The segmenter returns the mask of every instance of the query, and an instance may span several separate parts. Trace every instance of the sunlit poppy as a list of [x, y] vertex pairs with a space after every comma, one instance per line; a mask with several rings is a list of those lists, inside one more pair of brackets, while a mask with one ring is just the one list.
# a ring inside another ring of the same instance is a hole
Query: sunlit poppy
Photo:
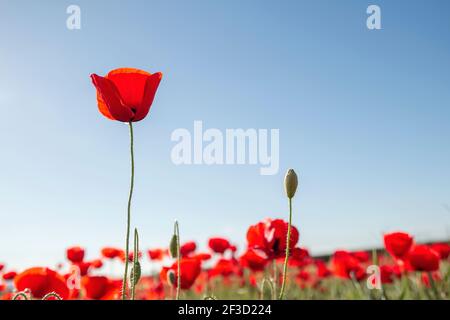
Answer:
[[413, 244], [413, 238], [409, 234], [402, 232], [393, 232], [395, 233], [384, 234], [384, 244], [387, 251], [395, 258], [400, 259], [404, 259], [407, 255]]
[[148, 252], [149, 257], [151, 260], [158, 261], [162, 260], [167, 254], [167, 250], [165, 249], [149, 249]]
[[101, 251], [102, 256], [108, 259], [113, 259], [117, 258], [121, 256], [123, 252], [123, 250], [117, 248], [111, 247], [104, 247]]
[[78, 246], [76, 246], [74, 247], [68, 248], [66, 252], [67, 259], [73, 263], [78, 263], [83, 261], [85, 253], [85, 250], [82, 248]]
[[269, 260], [265, 252], [260, 250], [254, 249], [249, 249], [240, 257], [240, 261], [243, 267], [246, 267], [253, 271], [263, 271], [265, 268]]
[[[285, 255], [287, 239], [287, 235], [288, 223], [280, 219], [268, 219], [251, 226], [247, 232], [247, 237], [248, 247], [262, 250], [267, 254], [270, 259], [281, 257]], [[295, 247], [299, 239], [299, 232], [293, 225], [291, 230], [290, 247], [291, 251]]]
[[332, 257], [331, 262], [333, 269], [334, 274], [338, 277], [349, 279], [361, 280], [365, 278], [366, 275], [365, 270], [360, 264], [360, 261], [356, 258], [349, 252], [341, 250], [334, 252]]
[[230, 248], [230, 242], [226, 239], [217, 237], [215, 238], [210, 238], [208, 242], [208, 245], [211, 250], [217, 253], [222, 254], [228, 249]]
[[438, 253], [426, 245], [418, 245], [413, 247], [409, 253], [408, 261], [412, 268], [417, 271], [427, 271], [429, 272], [438, 270], [439, 268], [440, 257]]
[[438, 253], [441, 259], [444, 260], [448, 259], [448, 258], [450, 254], [450, 245], [446, 243], [435, 243], [431, 245], [431, 248]]
[[30, 290], [33, 297], [37, 298], [41, 298], [45, 295], [51, 292], [56, 292], [61, 298], [66, 299], [69, 297], [69, 290], [67, 287], [66, 282], [64, 277], [56, 272], [48, 268], [40, 267], [35, 267], [26, 270], [19, 274], [15, 277], [14, 282], [15, 286], [18, 291], [22, 291], [26, 289]]
[[104, 276], [86, 276], [82, 278], [82, 286], [84, 290], [85, 296], [87, 299], [104, 300], [113, 300], [118, 298], [120, 293], [121, 283], [120, 281], [113, 281]]
[[97, 90], [97, 98], [99, 111], [107, 118], [124, 122], [134, 122], [139, 121], [145, 118], [149, 111], [158, 87], [162, 77], [162, 73], [158, 72], [151, 74], [142, 70], [131, 68], [120, 68], [111, 71], [104, 77], [93, 74], [91, 76], [92, 81]]
[[[198, 259], [188, 258], [183, 258], [180, 260], [181, 280], [180, 278], [181, 289], [188, 289], [192, 286], [199, 275], [201, 271], [201, 264]], [[175, 275], [176, 279], [178, 274], [177, 267], [177, 262], [174, 262], [171, 267], [164, 267], [161, 271], [160, 275], [163, 282], [168, 282], [167, 276], [170, 269]], [[177, 287], [177, 283], [175, 282], [173, 287]]]
[[182, 257], [187, 257], [196, 250], [197, 247], [195, 242], [194, 241], [190, 241], [181, 245], [180, 249], [180, 253]]
[[17, 272], [13, 271], [9, 271], [9, 272], [3, 274], [3, 276], [2, 276], [4, 280], [12, 280], [17, 276]]

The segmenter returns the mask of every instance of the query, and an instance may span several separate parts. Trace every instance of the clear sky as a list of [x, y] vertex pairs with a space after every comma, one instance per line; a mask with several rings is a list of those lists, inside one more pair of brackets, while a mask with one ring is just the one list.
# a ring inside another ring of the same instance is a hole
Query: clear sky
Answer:
[[[95, 91], [89, 77], [90, 73], [104, 74], [117, 67], [137, 67], [151, 72], [162, 71], [164, 76], [149, 116], [135, 125], [136, 178], [132, 225], [139, 227], [143, 248], [165, 246], [170, 238], [174, 219], [180, 220], [182, 240], [197, 240], [203, 247], [208, 236], [226, 236], [243, 248], [247, 227], [266, 217], [288, 217], [282, 182], [286, 168], [293, 167], [299, 175], [300, 185], [294, 204], [294, 223], [301, 230], [300, 243], [316, 254], [342, 248], [356, 249], [381, 244], [381, 233], [399, 229], [411, 232], [420, 240], [446, 238], [450, 230], [450, 155], [450, 3], [446, 1], [198, 1], [34, 1], [0, 0], [0, 109], [3, 120], [0, 125], [0, 260], [18, 268], [34, 265], [51, 265], [62, 259], [67, 246], [78, 244], [87, 247], [89, 257], [94, 257], [103, 245], [123, 246], [129, 178], [128, 129], [125, 124], [108, 120], [97, 111]], [[175, 143], [169, 139], [176, 128], [192, 129], [194, 120], [202, 120], [205, 128], [275, 128], [280, 130], [280, 172], [275, 176], [261, 176], [257, 166], [174, 166], [169, 155]], [[381, 6], [382, 30], [367, 30], [366, 9], [370, 3]], [[66, 9], [72, 3], [81, 7], [81, 30], [68, 30]]]

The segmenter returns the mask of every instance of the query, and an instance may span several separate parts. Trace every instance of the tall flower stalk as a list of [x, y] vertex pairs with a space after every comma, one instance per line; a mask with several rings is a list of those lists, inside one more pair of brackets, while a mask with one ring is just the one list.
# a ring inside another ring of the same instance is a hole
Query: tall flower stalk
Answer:
[[122, 300], [125, 300], [127, 296], [126, 294], [128, 285], [127, 278], [128, 273], [129, 255], [129, 239], [130, 235], [131, 213], [131, 205], [134, 186], [134, 171], [135, 167], [134, 160], [134, 144], [133, 127], [132, 122], [129, 122], [130, 138], [130, 145], [131, 167], [131, 174], [129, 195], [128, 199], [127, 212], [127, 225], [126, 234], [125, 257], [125, 267], [123, 280], [122, 287]]
[[128, 285], [127, 279], [128, 275], [130, 226], [131, 222], [131, 205], [134, 183], [134, 161], [133, 138], [133, 127], [132, 123], [143, 120], [147, 115], [153, 102], [157, 89], [162, 78], [162, 72], [157, 72], [152, 74], [145, 71], [133, 68], [119, 68], [110, 71], [106, 76], [100, 76], [96, 74], [91, 75], [92, 81], [97, 91], [97, 102], [100, 113], [108, 119], [128, 123], [130, 132], [131, 175], [131, 179], [127, 210], [126, 238], [125, 253], [125, 267], [122, 286], [122, 300], [127, 299]]
[[176, 295], [174, 299], [179, 300], [180, 295], [181, 277], [180, 246], [179, 226], [178, 221], [175, 221], [174, 226], [173, 236], [172, 236], [169, 248], [170, 254], [172, 258], [176, 258], [177, 260], [177, 267], [176, 288]]
[[288, 198], [289, 208], [289, 217], [287, 234], [286, 245], [285, 258], [283, 270], [283, 279], [279, 297], [280, 301], [284, 298], [284, 294], [286, 285], [287, 271], [288, 267], [288, 263], [290, 252], [290, 240], [291, 236], [292, 216], [292, 198], [294, 197], [298, 184], [298, 179], [296, 174], [293, 169], [289, 169], [286, 174], [284, 184], [285, 182], [285, 188], [286, 194]]

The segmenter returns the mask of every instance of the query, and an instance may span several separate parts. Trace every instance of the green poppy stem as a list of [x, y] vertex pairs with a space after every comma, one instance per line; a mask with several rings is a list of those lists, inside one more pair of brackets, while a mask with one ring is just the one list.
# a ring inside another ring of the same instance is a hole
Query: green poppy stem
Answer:
[[175, 224], [175, 229], [174, 231], [176, 235], [177, 241], [177, 281], [176, 296], [176, 300], [179, 300], [180, 296], [181, 275], [180, 260], [181, 260], [180, 253], [180, 241], [179, 228], [178, 221], [176, 221]]
[[128, 200], [127, 213], [127, 228], [126, 235], [125, 258], [125, 268], [122, 287], [122, 300], [126, 300], [127, 282], [128, 267], [129, 251], [130, 224], [131, 216], [131, 203], [134, 185], [134, 150], [133, 141], [134, 143], [133, 134], [133, 129], [132, 122], [129, 122], [130, 136], [130, 144], [131, 166], [131, 176], [129, 196]]
[[286, 245], [286, 254], [284, 263], [283, 274], [283, 279], [281, 288], [279, 296], [279, 300], [283, 300], [284, 294], [286, 283], [288, 265], [288, 261], [290, 253], [290, 238], [291, 234], [292, 216], [292, 198], [289, 198], [289, 216], [288, 227]]
[[131, 279], [132, 283], [131, 282], [132, 288], [132, 300], [135, 300], [135, 292], [137, 281], [139, 280], [140, 274], [140, 270], [138, 270], [139, 247], [139, 238], [138, 234], [137, 229], [135, 229], [134, 236], [134, 249], [132, 275]]

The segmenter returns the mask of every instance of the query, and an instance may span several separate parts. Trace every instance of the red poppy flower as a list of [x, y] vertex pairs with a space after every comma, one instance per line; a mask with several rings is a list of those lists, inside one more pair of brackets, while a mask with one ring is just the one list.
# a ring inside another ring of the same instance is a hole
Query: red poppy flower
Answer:
[[409, 254], [409, 260], [408, 258], [409, 263], [414, 270], [419, 271], [427, 271], [429, 272], [438, 270], [439, 268], [440, 257], [438, 253], [429, 247], [425, 245], [418, 245], [413, 247]]
[[[180, 278], [181, 289], [188, 289], [192, 286], [199, 275], [201, 271], [201, 262], [197, 259], [187, 258], [183, 258], [180, 260], [181, 280]], [[162, 281], [168, 282], [167, 275], [169, 270], [173, 270], [176, 279], [178, 274], [177, 269], [177, 262], [174, 262], [170, 268], [166, 267], [162, 268], [160, 275]], [[177, 287], [177, 283], [175, 283], [173, 287]]]
[[314, 262], [315, 266], [316, 264], [317, 272], [317, 276], [320, 278], [324, 278], [329, 277], [332, 273], [324, 261], [320, 259], [316, 259]]
[[73, 263], [78, 263], [83, 261], [85, 253], [85, 250], [82, 248], [78, 246], [76, 246], [74, 247], [68, 248], [66, 252], [67, 259]]
[[[132, 251], [130, 252], [129, 252], [128, 256], [128, 260], [129, 262], [133, 262], [134, 260], [134, 252]], [[122, 250], [121, 257], [121, 259], [124, 263], [125, 261], [125, 254]], [[142, 253], [140, 250], [138, 253], [138, 260], [141, 259], [142, 255]]]
[[208, 273], [210, 277], [218, 276], [220, 275], [224, 277], [227, 277], [233, 274], [238, 274], [239, 272], [239, 266], [236, 260], [232, 259], [226, 259], [222, 258], [217, 261], [217, 262], [213, 268], [209, 270], [209, 273]]
[[246, 267], [255, 272], [258, 271], [263, 271], [265, 268], [268, 262], [268, 260], [267, 256], [264, 252], [260, 250], [249, 249], [241, 256], [240, 260], [242, 267]]
[[442, 260], [446, 260], [449, 257], [450, 253], [450, 245], [446, 243], [435, 243], [431, 245], [431, 247], [432, 249], [437, 252]]
[[210, 260], [212, 256], [210, 255], [212, 254], [206, 253], [199, 253], [189, 256], [194, 259], [200, 260], [201, 261], [205, 261]]
[[6, 280], [12, 280], [16, 277], [17, 273], [18, 272], [12, 271], [8, 272], [3, 274], [3, 279]]
[[101, 250], [101, 252], [102, 256], [109, 259], [112, 259], [120, 257], [123, 251], [121, 249], [110, 247], [106, 247]]
[[208, 247], [209, 245], [210, 249], [217, 253], [222, 254], [228, 249], [230, 248], [230, 242], [226, 239], [216, 237], [218, 238], [210, 238], [208, 242]]
[[15, 277], [14, 282], [15, 286], [18, 291], [22, 291], [26, 289], [30, 290], [33, 297], [37, 298], [41, 298], [48, 293], [52, 292], [56, 292], [62, 299], [67, 299], [69, 296], [69, 290], [67, 287], [66, 282], [63, 276], [52, 270], [48, 268], [39, 267], [35, 267], [26, 270], [19, 274]]
[[192, 241], [188, 242], [184, 243], [186, 244], [181, 245], [180, 249], [180, 253], [182, 257], [187, 257], [196, 250], [196, 243]]
[[82, 285], [84, 289], [85, 295], [87, 299], [100, 300], [114, 300], [118, 298], [120, 293], [121, 283], [119, 282], [113, 281], [103, 276], [86, 276], [82, 278]]
[[365, 278], [366, 274], [364, 268], [361, 268], [360, 261], [353, 256], [350, 252], [340, 250], [335, 252], [331, 260], [333, 268], [334, 274], [338, 277], [349, 279], [354, 278], [359, 281]]
[[[287, 238], [288, 223], [280, 219], [267, 219], [250, 227], [247, 232], [247, 237], [248, 247], [262, 250], [267, 254], [270, 259], [281, 257], [285, 254]], [[291, 229], [290, 249], [293, 249], [296, 245], [299, 239], [299, 232], [293, 225]]]
[[124, 122], [136, 122], [145, 118], [149, 111], [163, 74], [159, 72], [152, 74], [142, 70], [130, 68], [120, 68], [110, 71], [104, 78], [93, 73], [91, 76], [92, 81], [97, 90], [97, 98], [99, 111], [107, 118]]
[[302, 267], [309, 265], [312, 261], [312, 260], [307, 249], [303, 248], [293, 248], [288, 262], [290, 266], [297, 267], [301, 268]]
[[102, 268], [103, 264], [103, 261], [100, 259], [96, 259], [90, 262], [90, 263], [93, 268], [98, 269]]
[[405, 259], [407, 255], [413, 244], [413, 238], [409, 234], [401, 232], [393, 232], [395, 233], [384, 234], [384, 242], [386, 250], [395, 258], [400, 259]]
[[73, 265], [78, 267], [79, 268], [79, 272], [80, 276], [84, 276], [88, 274], [89, 273], [89, 269], [92, 267], [92, 263], [90, 262], [81, 262], [77, 263], [74, 263]]
[[361, 262], [364, 263], [369, 262], [370, 258], [370, 256], [368, 252], [364, 251], [354, 251], [356, 252], [352, 252], [352, 255]]
[[149, 258], [152, 260], [159, 261], [163, 259], [166, 255], [167, 254], [167, 250], [165, 249], [149, 249], [148, 252]]
[[0, 272], [4, 269], [5, 265], [1, 263], [0, 264]]

